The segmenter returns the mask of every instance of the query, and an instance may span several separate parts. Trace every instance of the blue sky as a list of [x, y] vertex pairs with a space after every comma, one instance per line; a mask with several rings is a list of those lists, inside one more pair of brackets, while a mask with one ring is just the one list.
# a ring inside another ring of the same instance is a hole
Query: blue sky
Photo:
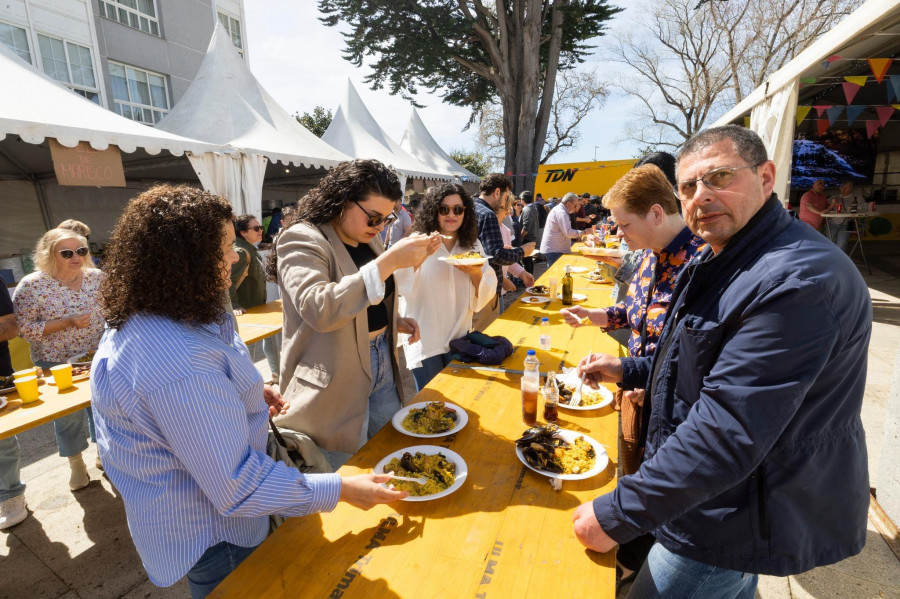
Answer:
[[[362, 83], [369, 69], [356, 67], [342, 58], [343, 40], [338, 29], [321, 25], [315, 1], [277, 0], [251, 0], [244, 3], [251, 70], [273, 97], [290, 113], [310, 111], [318, 104], [334, 111], [338, 105], [347, 79], [351, 79], [376, 120], [399, 143], [413, 107], [399, 96], [391, 96], [385, 89], [374, 91]], [[592, 160], [612, 160], [632, 157], [636, 151], [636, 144], [629, 142], [616, 143], [633, 106], [633, 100], [612, 94], [602, 108], [594, 111], [581, 124], [582, 139], [580, 145], [551, 162], [572, 162]], [[469, 110], [444, 104], [438, 95], [418, 94], [417, 101], [427, 107], [418, 111], [429, 131], [445, 150], [477, 149], [475, 131], [462, 131], [468, 119]], [[605, 62], [599, 57], [584, 64], [584, 68], [611, 75], [619, 67]], [[612, 28], [621, 27], [628, 19], [626, 10], [612, 22]]]

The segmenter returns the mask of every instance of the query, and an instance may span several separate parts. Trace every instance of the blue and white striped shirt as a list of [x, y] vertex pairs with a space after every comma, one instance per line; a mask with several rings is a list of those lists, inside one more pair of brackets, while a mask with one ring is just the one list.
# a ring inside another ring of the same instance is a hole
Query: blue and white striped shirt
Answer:
[[305, 475], [265, 455], [269, 411], [263, 399], [263, 383], [235, 329], [232, 317], [227, 314], [225, 324], [190, 325], [159, 316], [137, 314], [119, 328], [105, 331], [93, 363], [91, 385], [97, 441], [107, 475], [123, 496], [131, 535], [152, 583], [162, 586], [172, 585], [187, 573], [208, 548], [223, 541], [250, 548], [262, 542], [268, 531], [268, 513], [297, 516], [334, 509], [342, 488], [338, 474]]

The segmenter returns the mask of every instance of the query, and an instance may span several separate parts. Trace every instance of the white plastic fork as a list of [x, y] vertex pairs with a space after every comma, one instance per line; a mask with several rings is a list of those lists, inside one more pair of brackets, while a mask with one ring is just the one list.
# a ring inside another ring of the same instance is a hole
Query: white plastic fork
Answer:
[[421, 478], [398, 476], [392, 473], [388, 473], [392, 479], [397, 480], [403, 481], [414, 482], [423, 485], [427, 483], [428, 479], [425, 477], [419, 477]]

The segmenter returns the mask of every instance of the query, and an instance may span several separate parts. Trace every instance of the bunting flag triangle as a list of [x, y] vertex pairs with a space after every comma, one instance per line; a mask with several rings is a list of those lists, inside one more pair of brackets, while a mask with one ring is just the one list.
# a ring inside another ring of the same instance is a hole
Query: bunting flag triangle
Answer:
[[834, 62], [840, 60], [842, 60], [842, 57], [838, 55], [832, 55], [826, 59], [828, 63]]
[[877, 130], [878, 130], [879, 126], [877, 122], [873, 120], [866, 120], [867, 138], [871, 138]]
[[799, 126], [806, 117], [812, 108], [811, 106], [798, 106], [797, 111], [796, 118], [797, 126]]
[[892, 104], [892, 105], [896, 110], [900, 110], [900, 104]]
[[843, 112], [844, 108], [843, 106], [835, 106], [830, 108], [826, 111], [830, 127], [833, 126], [839, 115]]
[[846, 106], [846, 112], [848, 123], [848, 127], [852, 126], [853, 122], [854, 122], [866, 107], [858, 105], [856, 106]]
[[890, 118], [895, 110], [893, 106], [876, 106], [875, 109], [881, 126], [883, 127]]
[[888, 78], [890, 82], [890, 87], [893, 89], [895, 98], [900, 99], [900, 75], [889, 75]]
[[817, 82], [817, 78], [813, 77], [807, 77], [803, 78], [800, 78], [800, 82], [806, 84], [814, 84]]
[[816, 121], [818, 133], [819, 136], [822, 136], [827, 131], [829, 127], [829, 123], [828, 119], [817, 119]]
[[830, 67], [830, 62], [826, 60], [824, 61], [822, 61], [821, 64], [824, 67], [822, 68], [829, 69]]
[[816, 109], [818, 117], [822, 117], [826, 110], [832, 107], [832, 105], [815, 105], [814, 108]]
[[850, 82], [844, 82], [840, 85], [842, 85], [846, 100], [848, 104], [852, 104], [852, 102], [855, 96], [861, 88], [858, 84]]
[[871, 58], [867, 60], [878, 83], [881, 83], [891, 65], [893, 59], [889, 58]]
[[864, 86], [866, 84], [868, 77], [866, 76], [845, 76], [844, 79], [848, 82], [853, 83], [860, 86]]
[[750, 127], [750, 118], [751, 117], [747, 116], [745, 117], [744, 118], [744, 127], [749, 129]]

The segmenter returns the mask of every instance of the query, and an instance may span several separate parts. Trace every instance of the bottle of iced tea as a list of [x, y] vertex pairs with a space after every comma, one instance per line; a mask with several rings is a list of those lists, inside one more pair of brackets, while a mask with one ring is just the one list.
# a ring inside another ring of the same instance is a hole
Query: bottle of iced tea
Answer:
[[524, 372], [521, 383], [522, 397], [522, 410], [524, 423], [529, 426], [534, 426], [537, 422], [537, 399], [540, 383], [540, 363], [536, 356], [536, 351], [532, 349], [527, 352], [523, 367]]

